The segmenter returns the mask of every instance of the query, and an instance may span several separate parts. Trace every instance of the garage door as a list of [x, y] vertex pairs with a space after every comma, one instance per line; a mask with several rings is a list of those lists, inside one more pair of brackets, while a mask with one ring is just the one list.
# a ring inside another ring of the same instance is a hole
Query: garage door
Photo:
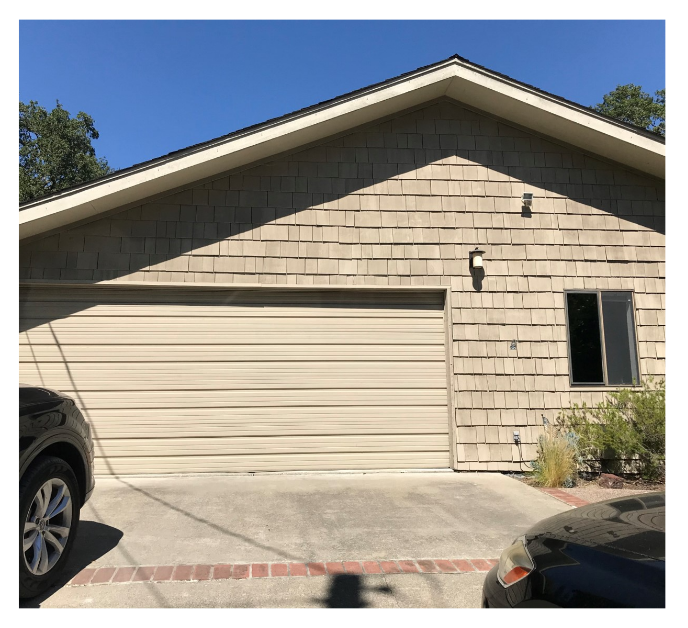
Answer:
[[92, 425], [96, 442], [96, 471], [100, 474], [177, 473], [357, 469], [445, 468], [450, 466], [443, 296], [437, 293], [304, 290], [222, 290], [88, 286], [21, 289], [20, 381], [55, 388], [74, 396]]

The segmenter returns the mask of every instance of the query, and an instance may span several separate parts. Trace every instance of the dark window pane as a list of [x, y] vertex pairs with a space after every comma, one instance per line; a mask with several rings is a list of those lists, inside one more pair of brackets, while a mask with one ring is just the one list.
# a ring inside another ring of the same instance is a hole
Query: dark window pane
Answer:
[[638, 366], [637, 362], [632, 297], [631, 292], [602, 292], [602, 304], [605, 348], [607, 367], [608, 385], [631, 385], [638, 382]]
[[597, 293], [567, 293], [567, 300], [572, 376], [573, 383], [587, 383], [604, 384], [597, 298]]

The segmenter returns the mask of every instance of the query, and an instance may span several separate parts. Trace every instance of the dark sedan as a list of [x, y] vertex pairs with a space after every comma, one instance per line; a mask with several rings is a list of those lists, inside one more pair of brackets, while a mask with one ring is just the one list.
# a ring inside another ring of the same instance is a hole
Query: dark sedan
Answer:
[[73, 399], [59, 392], [40, 387], [19, 385], [19, 580], [20, 598], [33, 597], [43, 592], [57, 580], [68, 559], [78, 528], [80, 509], [90, 496], [94, 487], [93, 464], [94, 450], [89, 426]]
[[483, 588], [483, 607], [598, 607], [664, 608], [665, 604], [665, 492], [660, 492], [613, 499], [574, 509], [539, 522], [503, 552], [497, 565], [487, 575]]

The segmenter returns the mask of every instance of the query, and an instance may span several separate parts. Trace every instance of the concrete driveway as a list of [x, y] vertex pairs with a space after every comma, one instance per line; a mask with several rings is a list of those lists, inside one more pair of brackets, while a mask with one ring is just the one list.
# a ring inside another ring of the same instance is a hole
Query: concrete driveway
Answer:
[[503, 548], [533, 523], [571, 507], [500, 473], [414, 473], [325, 474], [99, 479], [91, 501], [83, 508], [81, 528], [62, 585], [24, 606], [61, 607], [207, 607], [402, 606], [411, 607], [479, 607], [482, 581], [489, 559], [497, 559]]

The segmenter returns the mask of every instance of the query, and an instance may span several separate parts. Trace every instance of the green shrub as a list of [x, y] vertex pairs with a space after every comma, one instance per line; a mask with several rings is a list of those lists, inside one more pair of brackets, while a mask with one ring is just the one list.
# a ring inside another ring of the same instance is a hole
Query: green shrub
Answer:
[[535, 482], [540, 486], [549, 487], [574, 486], [577, 467], [577, 460], [578, 456], [575, 439], [568, 434], [562, 432], [552, 425], [548, 425], [538, 440], [537, 453], [537, 459], [533, 465]]
[[560, 413], [558, 421], [561, 427], [574, 432], [579, 436], [579, 448], [582, 470], [622, 472], [634, 467], [644, 479], [653, 480], [661, 479], [664, 474], [665, 450], [665, 382], [662, 378], [656, 384], [651, 376], [642, 383], [642, 388], [629, 388], [608, 393], [607, 399], [592, 408], [576, 405]]

